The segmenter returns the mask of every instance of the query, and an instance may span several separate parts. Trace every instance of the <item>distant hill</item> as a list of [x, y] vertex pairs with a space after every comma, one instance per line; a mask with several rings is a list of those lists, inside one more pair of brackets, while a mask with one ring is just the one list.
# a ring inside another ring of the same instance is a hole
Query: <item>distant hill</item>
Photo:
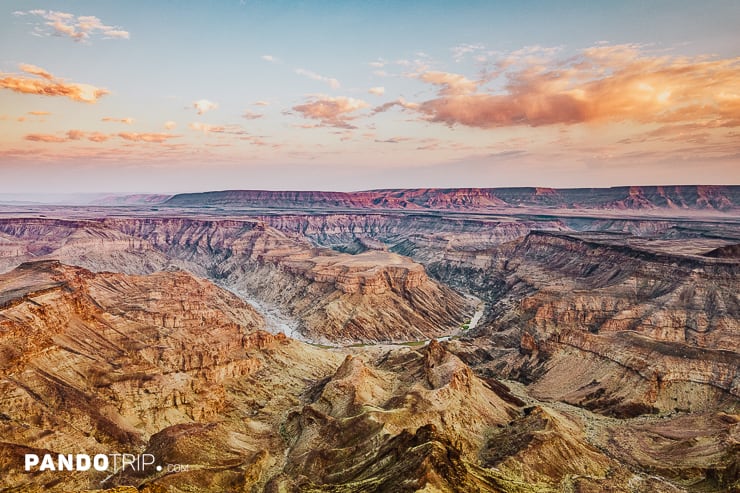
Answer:
[[479, 209], [484, 210], [515, 207], [543, 207], [557, 209], [642, 210], [656, 209], [718, 211], [729, 212], [740, 208], [740, 186], [696, 185], [675, 186], [632, 186], [605, 188], [583, 188], [561, 189], [531, 187], [509, 188], [448, 188], [392, 189], [349, 192], [295, 191], [234, 190], [174, 195], [163, 203], [172, 206], [194, 206], [306, 208], [413, 209]]
[[151, 205], [160, 204], [168, 200], [173, 195], [153, 194], [134, 194], [130, 195], [111, 195], [102, 197], [90, 202], [90, 205], [115, 206], [138, 205]]

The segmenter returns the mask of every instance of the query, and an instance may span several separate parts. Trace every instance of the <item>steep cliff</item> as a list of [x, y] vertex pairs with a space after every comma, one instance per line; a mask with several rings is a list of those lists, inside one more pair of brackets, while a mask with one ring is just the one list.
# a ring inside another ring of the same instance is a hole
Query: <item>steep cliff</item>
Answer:
[[740, 305], [735, 285], [740, 269], [737, 261], [708, 259], [699, 256], [666, 254], [640, 250], [561, 234], [534, 232], [512, 249], [498, 274], [500, 296], [492, 308], [493, 315], [480, 330], [499, 343], [517, 350], [503, 357], [500, 369], [526, 381], [533, 381], [532, 390], [539, 397], [566, 401], [604, 413], [622, 416], [677, 409], [699, 410], [727, 404], [740, 396], [740, 379], [737, 372], [740, 362], [736, 349], [740, 328], [738, 321]]
[[150, 470], [142, 479], [132, 471], [106, 479], [107, 474], [95, 472], [24, 474], [20, 450], [42, 453], [154, 453], [162, 463], [195, 464], [212, 492], [266, 480], [263, 476], [280, 460], [282, 447], [278, 429], [283, 414], [305, 388], [305, 380], [319, 379], [334, 370], [342, 358], [321, 350], [260, 331], [262, 319], [253, 309], [229, 292], [182, 272], [162, 272], [147, 276], [92, 272], [50, 261], [25, 264], [0, 277], [0, 355], [0, 425], [3, 437], [0, 458], [4, 472], [0, 486], [14, 485], [26, 491], [89, 489], [92, 485], [137, 484], [146, 478], [181, 487], [193, 482], [187, 473], [174, 477]]

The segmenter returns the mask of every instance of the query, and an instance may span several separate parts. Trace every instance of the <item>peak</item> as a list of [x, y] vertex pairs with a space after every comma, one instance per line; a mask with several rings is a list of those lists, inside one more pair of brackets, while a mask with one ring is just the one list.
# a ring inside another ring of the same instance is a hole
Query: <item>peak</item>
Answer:
[[333, 377], [334, 380], [343, 379], [348, 377], [364, 366], [363, 362], [359, 359], [351, 355], [347, 355], [344, 361], [339, 367], [335, 373]]
[[438, 365], [443, 363], [446, 355], [447, 351], [442, 344], [435, 339], [431, 339], [427, 347], [425, 360], [425, 364], [427, 368], [433, 368]]

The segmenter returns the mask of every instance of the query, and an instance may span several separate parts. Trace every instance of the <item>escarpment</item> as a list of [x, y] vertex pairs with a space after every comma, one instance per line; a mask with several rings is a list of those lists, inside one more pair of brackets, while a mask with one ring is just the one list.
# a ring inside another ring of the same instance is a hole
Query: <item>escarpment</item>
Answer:
[[740, 192], [738, 186], [629, 186], [623, 187], [580, 189], [558, 189], [538, 187], [503, 188], [433, 188], [376, 190], [356, 192], [291, 191], [235, 190], [199, 193], [177, 194], [163, 203], [168, 206], [191, 207], [215, 206], [298, 209], [302, 208], [389, 209], [448, 209], [475, 210], [530, 206], [571, 209], [641, 210], [662, 209], [734, 210], [738, 207]]

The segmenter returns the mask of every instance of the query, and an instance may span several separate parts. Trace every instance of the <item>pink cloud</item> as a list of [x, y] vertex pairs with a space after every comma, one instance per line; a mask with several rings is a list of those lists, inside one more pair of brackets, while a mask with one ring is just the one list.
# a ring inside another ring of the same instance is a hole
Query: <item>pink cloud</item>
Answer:
[[124, 140], [137, 142], [158, 143], [162, 143], [167, 141], [170, 139], [181, 137], [179, 135], [175, 135], [166, 133], [137, 133], [123, 132], [116, 135]]
[[335, 97], [322, 96], [304, 104], [293, 107], [294, 110], [300, 113], [303, 117], [318, 120], [325, 125], [348, 129], [355, 128], [347, 122], [354, 118], [351, 114], [370, 105], [364, 101], [352, 98], [342, 97]]
[[444, 96], [453, 95], [469, 94], [477, 91], [478, 83], [470, 80], [461, 75], [452, 73], [432, 71], [422, 73], [418, 76], [422, 81], [442, 87], [439, 94]]

